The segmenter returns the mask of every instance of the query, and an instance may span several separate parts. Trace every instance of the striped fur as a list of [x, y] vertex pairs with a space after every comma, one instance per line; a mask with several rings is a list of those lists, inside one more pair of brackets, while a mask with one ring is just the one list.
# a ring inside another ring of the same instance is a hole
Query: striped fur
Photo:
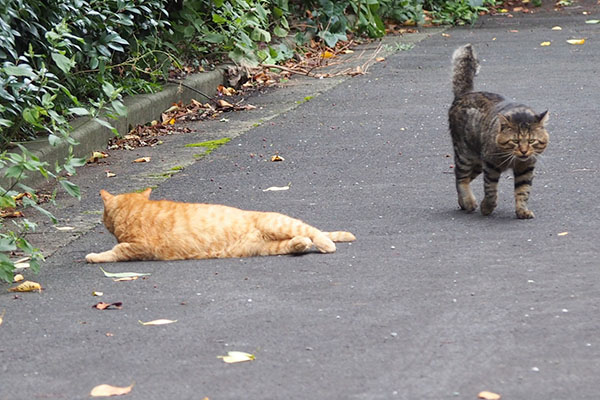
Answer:
[[449, 125], [454, 151], [456, 185], [459, 207], [468, 212], [473, 212], [478, 206], [469, 184], [480, 174], [484, 175], [484, 198], [479, 206], [483, 215], [490, 215], [497, 206], [498, 185], [502, 172], [512, 168], [514, 175], [514, 191], [516, 215], [521, 219], [534, 218], [534, 213], [528, 209], [527, 204], [530, 194], [536, 159], [545, 149], [549, 141], [549, 136], [545, 126], [548, 119], [548, 111], [538, 114], [529, 107], [508, 101], [500, 95], [486, 92], [474, 92], [474, 78], [479, 68], [479, 62], [471, 45], [467, 44], [454, 51], [452, 58], [453, 71], [452, 82], [455, 97], [449, 112]]
[[133, 260], [168, 260], [243, 257], [299, 253], [306, 252], [314, 246], [322, 253], [331, 253], [337, 251], [334, 242], [346, 242], [355, 240], [354, 235], [347, 231], [323, 232], [301, 221], [279, 213], [250, 211], [219, 205], [149, 200], [151, 188], [141, 193], [131, 193], [114, 196], [103, 190], [100, 193], [104, 203], [104, 222], [108, 230], [114, 234], [119, 243], [111, 250], [100, 253], [91, 253], [86, 256], [86, 261], [91, 263], [110, 262]]

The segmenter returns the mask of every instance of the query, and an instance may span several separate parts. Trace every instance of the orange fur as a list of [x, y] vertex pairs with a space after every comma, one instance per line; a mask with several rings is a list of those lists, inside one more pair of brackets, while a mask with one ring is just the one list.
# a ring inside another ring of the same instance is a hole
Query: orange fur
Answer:
[[323, 253], [333, 253], [336, 249], [334, 242], [346, 242], [355, 240], [355, 236], [349, 232], [323, 232], [301, 221], [282, 214], [270, 212], [247, 211], [222, 205], [174, 202], [165, 200], [155, 201], [149, 199], [151, 188], [143, 192], [113, 195], [103, 190], [99, 191], [104, 203], [104, 223], [108, 230], [113, 233], [119, 243], [110, 250], [100, 253], [91, 253], [86, 256], [86, 261], [92, 263], [138, 260], [167, 260], [242, 257], [298, 253], [307, 252], [313, 245]]

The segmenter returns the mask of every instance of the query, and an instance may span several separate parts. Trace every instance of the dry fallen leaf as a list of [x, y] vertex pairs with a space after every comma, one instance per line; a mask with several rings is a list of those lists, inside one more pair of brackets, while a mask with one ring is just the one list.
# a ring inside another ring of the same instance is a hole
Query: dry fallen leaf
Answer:
[[446, 33], [445, 33], [440, 34], [444, 37], [451, 37], [451, 35]]
[[555, 31], [559, 31], [563, 29], [559, 26], [555, 26], [551, 28], [551, 29]]
[[68, 231], [76, 229], [74, 227], [66, 226], [55, 226], [55, 230], [56, 229], [60, 231]]
[[509, 32], [514, 33], [518, 33], [519, 31], [514, 29], [513, 30], [509, 30]]
[[106, 170], [105, 173], [106, 173], [106, 177], [108, 178], [115, 177], [116, 175], [116, 174], [111, 172], [108, 170]]
[[560, 236], [564, 236], [568, 235], [568, 232], [565, 231], [565, 232], [558, 233], [557, 235]]
[[583, 45], [585, 43], [585, 39], [570, 39], [566, 41], [568, 42], [567, 43], [574, 45]]
[[286, 160], [282, 157], [278, 155], [274, 155], [271, 157], [271, 161], [274, 162], [283, 161]]
[[220, 108], [229, 109], [229, 108], [233, 108], [233, 105], [230, 103], [224, 100], [217, 100], [217, 104]]
[[177, 320], [161, 319], [157, 319], [159, 320], [154, 320], [146, 322], [141, 322], [143, 321], [139, 320], [139, 323], [145, 326], [155, 326], [169, 324], [177, 322]]
[[90, 396], [95, 397], [106, 397], [113, 396], [122, 395], [130, 393], [134, 385], [134, 383], [127, 387], [119, 387], [113, 386], [106, 384], [102, 384], [93, 388], [91, 392], [90, 391]]
[[94, 163], [98, 161], [100, 159], [108, 157], [108, 153], [104, 152], [97, 151], [93, 151], [91, 157], [87, 159], [87, 162], [90, 163]]
[[23, 280], [24, 278], [25, 277], [21, 274], [18, 274], [14, 276], [13, 281], [14, 283], [19, 282]]
[[593, 20], [586, 20], [585, 23], [588, 24], [599, 24], [600, 22], [600, 20], [596, 19], [591, 19]]
[[35, 291], [37, 290], [41, 292], [42, 288], [40, 284], [36, 282], [30, 281], [26, 281], [15, 287], [8, 289], [10, 293], [11, 292], [28, 292]]
[[282, 191], [290, 189], [290, 187], [288, 184], [287, 186], [279, 187], [277, 187], [275, 186], [264, 189], [263, 188], [263, 192], [272, 191]]
[[540, 45], [541, 46], [545, 47], [546, 46], [550, 46], [551, 44], [551, 42], [549, 41], [543, 41], [545, 42], [541, 42]]
[[386, 60], [385, 57], [376, 57], [375, 60], [377, 62], [382, 62]]
[[176, 104], [174, 104], [163, 112], [164, 114], [179, 110], [179, 105], [175, 103]]
[[134, 160], [133, 163], [139, 163], [150, 162], [151, 158], [152, 157], [142, 157]]
[[100, 302], [92, 306], [92, 308], [97, 308], [95, 309], [103, 310], [111, 308], [111, 307], [115, 309], [122, 309], [122, 302], [108, 303], [102, 302]]
[[92, 296], [102, 296], [103, 294], [103, 292], [97, 291], [93, 291], [92, 294]]
[[152, 274], [148, 273], [128, 272], [123, 272], [113, 273], [105, 271], [101, 266], [100, 268], [103, 273], [105, 277], [115, 278], [134, 277], [145, 276], [149, 276]]
[[112, 280], [116, 282], [124, 281], [128, 281], [137, 280], [138, 278], [138, 276], [132, 276], [130, 277], [126, 277], [116, 278]]
[[0, 312], [0, 324], [1, 326], [3, 322], [3, 318], [5, 314], [5, 310], [3, 310], [1, 314]]
[[221, 358], [224, 362], [229, 363], [236, 363], [255, 360], [255, 356], [253, 354], [237, 351], [229, 351], [227, 355], [225, 356], [219, 356], [216, 358]]
[[478, 394], [478, 398], [480, 399], [489, 400], [497, 400], [501, 399], [501, 395], [499, 395], [499, 394], [487, 391], [483, 391]]

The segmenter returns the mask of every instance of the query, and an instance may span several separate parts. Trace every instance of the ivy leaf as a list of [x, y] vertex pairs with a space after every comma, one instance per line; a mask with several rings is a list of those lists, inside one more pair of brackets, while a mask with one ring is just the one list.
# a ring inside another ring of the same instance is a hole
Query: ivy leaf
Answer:
[[61, 185], [67, 192], [67, 193], [74, 197], [78, 198], [76, 199], [81, 199], [80, 188], [76, 185], [69, 181], [63, 179], [59, 181]]
[[4, 71], [9, 75], [16, 76], [25, 76], [31, 78], [37, 77], [36, 76], [36, 75], [32, 70], [30, 66], [21, 64], [22, 65], [14, 66], [7, 66], [3, 67]]
[[72, 108], [67, 109], [72, 113], [79, 116], [83, 116], [90, 115], [90, 113], [87, 109], [80, 107], [76, 107]]
[[54, 52], [50, 55], [58, 67], [66, 74], [70, 71], [71, 68], [75, 66], [75, 61], [72, 59], [70, 59], [62, 54]]

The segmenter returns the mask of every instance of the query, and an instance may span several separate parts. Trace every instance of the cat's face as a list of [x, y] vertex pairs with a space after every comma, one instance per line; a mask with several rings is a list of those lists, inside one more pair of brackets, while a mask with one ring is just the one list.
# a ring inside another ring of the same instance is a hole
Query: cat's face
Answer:
[[549, 141], [549, 135], [545, 128], [545, 125], [548, 119], [548, 113], [547, 111], [537, 115], [524, 115], [504, 116], [500, 114], [498, 116], [500, 123], [500, 129], [496, 139], [497, 146], [504, 154], [523, 161], [540, 154], [545, 150]]

